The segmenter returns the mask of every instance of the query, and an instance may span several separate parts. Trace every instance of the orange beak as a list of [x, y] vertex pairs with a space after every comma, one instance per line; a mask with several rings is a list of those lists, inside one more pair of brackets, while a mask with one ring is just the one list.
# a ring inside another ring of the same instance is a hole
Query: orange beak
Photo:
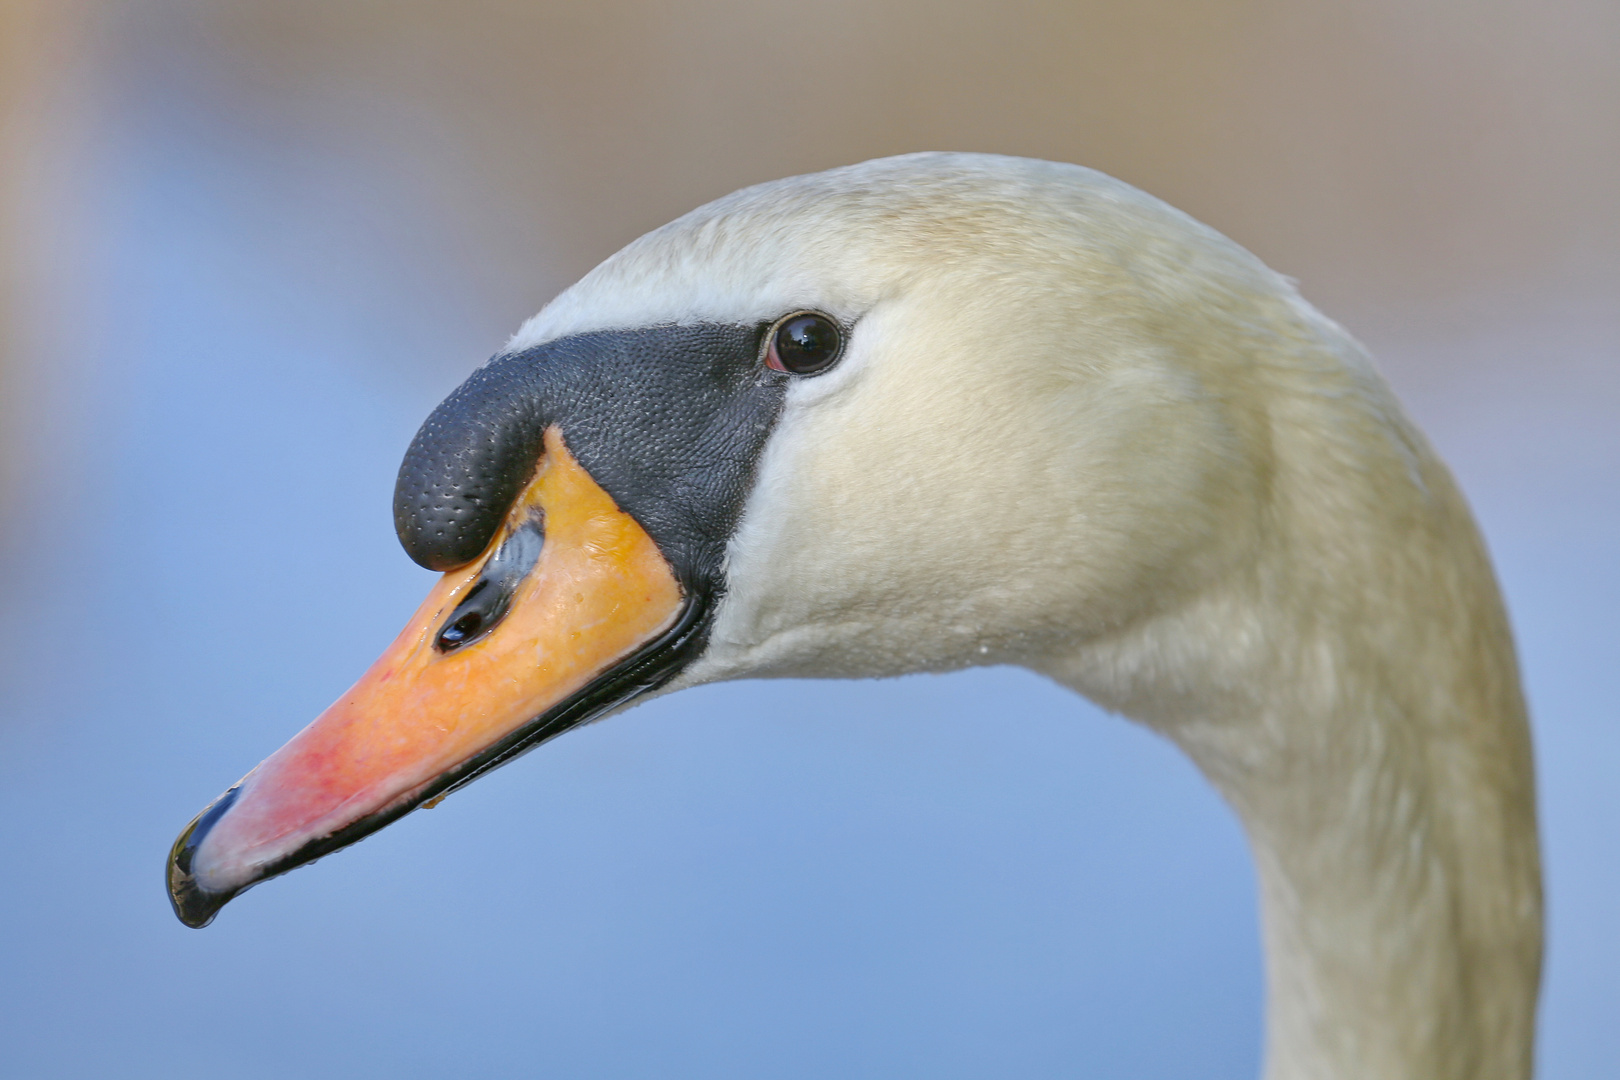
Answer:
[[444, 575], [398, 638], [347, 693], [194, 820], [176, 841], [169, 863], [169, 889], [176, 912], [186, 925], [204, 927], [230, 898], [250, 886], [346, 845], [562, 731], [601, 714], [649, 687], [658, 658], [691, 634], [693, 606], [653, 539], [576, 463], [555, 426], [547, 431], [537, 471], [478, 561]]

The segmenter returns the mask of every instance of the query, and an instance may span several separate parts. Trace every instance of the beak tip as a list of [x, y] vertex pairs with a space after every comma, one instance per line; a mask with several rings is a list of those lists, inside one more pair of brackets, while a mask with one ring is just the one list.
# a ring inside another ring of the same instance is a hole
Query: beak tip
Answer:
[[176, 916], [186, 926], [196, 930], [207, 927], [234, 894], [213, 893], [201, 888], [190, 875], [180, 871], [171, 862], [168, 875], [168, 892]]
[[230, 789], [194, 819], [181, 833], [171, 849], [166, 864], [166, 884], [169, 897], [177, 918], [189, 928], [200, 929], [209, 926], [222, 907], [241, 890], [236, 888], [225, 892], [216, 892], [203, 887], [194, 876], [192, 864], [196, 851], [213, 827], [235, 802], [240, 785]]

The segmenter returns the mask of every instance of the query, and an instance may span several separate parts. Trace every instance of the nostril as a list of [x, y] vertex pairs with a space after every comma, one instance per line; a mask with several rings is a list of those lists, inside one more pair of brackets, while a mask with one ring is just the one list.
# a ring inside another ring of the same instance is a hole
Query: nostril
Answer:
[[439, 640], [441, 648], [446, 649], [457, 647], [477, 635], [484, 622], [482, 614], [478, 612], [468, 612], [456, 620], [442, 631]]
[[442, 652], [449, 652], [470, 644], [489, 633], [504, 617], [519, 586], [536, 565], [544, 540], [544, 516], [535, 511], [525, 523], [510, 534], [485, 564], [479, 576], [450, 615], [434, 642], [435, 648]]

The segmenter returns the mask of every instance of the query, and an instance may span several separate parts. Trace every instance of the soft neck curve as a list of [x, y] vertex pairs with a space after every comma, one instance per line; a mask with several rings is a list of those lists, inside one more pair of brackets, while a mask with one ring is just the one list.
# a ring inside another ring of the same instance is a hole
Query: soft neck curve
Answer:
[[[1325, 393], [1317, 370], [1308, 388], [1272, 373], [1272, 471], [1252, 555], [1180, 604], [1035, 665], [1074, 689], [1157, 729], [1185, 750], [1233, 806], [1245, 826], [1259, 874], [1267, 986], [1267, 1080], [1382, 1079], [1522, 1080], [1531, 1074], [1541, 951], [1541, 895], [1530, 740], [1509, 628], [1482, 542], [1454, 482], [1374, 374], [1353, 367], [1341, 370], [1337, 391]], [[1334, 351], [1359, 352], [1341, 337]]]

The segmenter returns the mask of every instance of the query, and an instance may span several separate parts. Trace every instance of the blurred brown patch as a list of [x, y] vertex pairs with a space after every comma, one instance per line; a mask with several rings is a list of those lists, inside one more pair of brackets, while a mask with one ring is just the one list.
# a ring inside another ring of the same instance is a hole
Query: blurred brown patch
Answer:
[[0, 6], [0, 496], [11, 493], [19, 406], [22, 402], [21, 375], [26, 337], [24, 326], [26, 280], [31, 259], [23, 239], [26, 233], [27, 164], [31, 148], [43, 139], [37, 128], [42, 111], [37, 98], [44, 79], [39, 60], [50, 35], [49, 16], [43, 0], [9, 0]]
[[624, 242], [694, 205], [747, 183], [913, 149], [975, 149], [1075, 161], [1122, 176], [1211, 222], [1305, 283], [1327, 307], [1414, 307], [1475, 290], [1512, 291], [1541, 275], [1569, 274], [1620, 249], [1620, 138], [1620, 6], [1598, 0], [1481, 5], [1454, 0], [1357, 5], [1195, 0], [1125, 3], [850, 0], [790, 4], [713, 0], [691, 4], [409, 0], [336, 4], [306, 0], [256, 0], [201, 8], [253, 89], [314, 124], [335, 98], [364, 99], [391, 116], [399, 152], [449, 150], [452, 160], [420, 163], [444, 171], [482, 213], [476, 242], [494, 258], [490, 287], [509, 291], [514, 320]]

